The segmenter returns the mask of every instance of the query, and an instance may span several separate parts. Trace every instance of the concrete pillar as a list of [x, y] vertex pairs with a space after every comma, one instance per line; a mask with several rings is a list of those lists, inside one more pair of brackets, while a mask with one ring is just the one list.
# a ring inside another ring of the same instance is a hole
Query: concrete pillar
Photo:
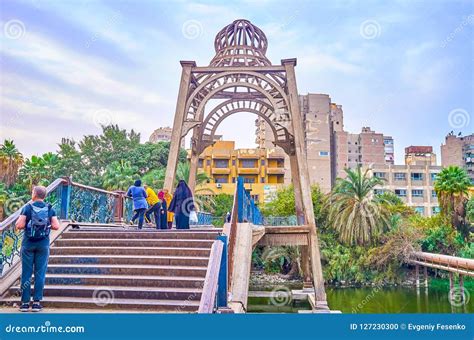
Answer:
[[292, 183], [294, 188], [295, 198], [295, 206], [297, 221], [298, 224], [305, 224], [305, 219], [303, 205], [302, 195], [301, 188], [301, 184], [299, 180], [297, 175], [299, 171], [297, 159], [295, 154], [290, 156], [290, 163], [291, 173], [296, 175], [292, 175]]
[[195, 144], [198, 143], [194, 136], [197, 136], [196, 128], [195, 127], [193, 134], [193, 140], [190, 159], [190, 169], [188, 181], [188, 185], [191, 190], [194, 194], [196, 183], [196, 179], [198, 166], [199, 156], [199, 146]]
[[317, 234], [311, 194], [309, 176], [306, 156], [305, 154], [303, 122], [299, 106], [297, 86], [296, 85], [296, 78], [294, 68], [296, 64], [296, 59], [282, 60], [282, 64], [285, 68], [287, 80], [288, 102], [292, 123], [293, 133], [295, 144], [295, 153], [297, 160], [299, 170], [298, 174], [292, 174], [293, 177], [297, 176], [300, 182], [302, 194], [301, 194], [306, 222], [310, 228], [309, 241], [309, 248], [311, 259], [311, 266], [313, 277], [313, 283], [315, 291], [315, 297], [317, 302], [326, 302], [326, 296], [324, 286], [324, 282], [320, 258], [319, 243]]
[[168, 157], [167, 167], [164, 185], [164, 188], [172, 192], [180, 149], [183, 125], [185, 117], [186, 103], [188, 95], [190, 81], [192, 68], [196, 66], [195, 61], [181, 61], [182, 68], [182, 72], [178, 96], [172, 133], [171, 140], [170, 149]]

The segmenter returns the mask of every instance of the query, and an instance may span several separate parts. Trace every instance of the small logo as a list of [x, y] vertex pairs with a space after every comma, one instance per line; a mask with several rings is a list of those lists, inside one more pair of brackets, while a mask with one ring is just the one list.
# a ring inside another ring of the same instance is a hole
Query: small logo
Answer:
[[203, 27], [200, 21], [194, 20], [188, 20], [182, 24], [182, 33], [185, 38], [191, 40], [199, 38], [203, 33]]
[[22, 38], [26, 31], [25, 25], [22, 21], [14, 19], [7, 21], [4, 26], [4, 34], [8, 39], [15, 40]]
[[469, 303], [470, 297], [469, 291], [467, 289], [458, 287], [453, 287], [449, 292], [448, 299], [451, 305], [455, 307], [459, 307]]
[[292, 301], [292, 297], [291, 292], [288, 287], [282, 286], [276, 286], [272, 291], [270, 297], [270, 302], [272, 305], [279, 306], [285, 306], [291, 303]]
[[455, 109], [454, 109], [449, 113], [448, 117], [448, 121], [451, 127], [455, 128], [456, 129], [460, 129], [469, 126], [470, 122], [470, 115], [466, 110], [459, 108]]
[[113, 116], [112, 118], [113, 115], [111, 111], [107, 109], [101, 109], [94, 112], [93, 119], [95, 125], [100, 128], [103, 126], [108, 126], [112, 124]]
[[96, 289], [95, 289], [93, 293], [93, 299], [94, 303], [98, 306], [103, 307], [114, 302], [114, 294], [112, 290], [110, 288], [106, 287], [101, 287]]
[[360, 35], [365, 39], [370, 40], [375, 39], [379, 37], [381, 33], [381, 27], [379, 23], [375, 20], [370, 19], [363, 22], [362, 22], [359, 29], [360, 29]]
[[8, 199], [7, 199], [4, 204], [4, 210], [6, 215], [10, 215], [14, 213], [24, 205], [25, 203], [21, 198], [17, 197], [13, 197]]

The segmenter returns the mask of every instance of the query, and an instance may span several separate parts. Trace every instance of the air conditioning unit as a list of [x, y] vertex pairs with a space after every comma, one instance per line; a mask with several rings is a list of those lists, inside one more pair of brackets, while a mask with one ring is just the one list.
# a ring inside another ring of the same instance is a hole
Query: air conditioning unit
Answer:
[[222, 188], [222, 184], [221, 183], [217, 183], [216, 186], [216, 188], [220, 188], [218, 189]]

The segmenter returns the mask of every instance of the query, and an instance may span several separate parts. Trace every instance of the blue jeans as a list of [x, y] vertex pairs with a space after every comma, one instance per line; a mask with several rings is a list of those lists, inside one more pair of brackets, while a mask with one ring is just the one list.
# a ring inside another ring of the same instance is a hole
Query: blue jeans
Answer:
[[132, 222], [136, 222], [135, 221], [138, 217], [138, 229], [142, 229], [144, 221], [144, 217], [146, 210], [146, 208], [139, 208], [141, 209], [136, 209], [135, 212], [134, 216], [132, 218]]
[[21, 299], [22, 303], [29, 303], [31, 298], [31, 280], [33, 272], [34, 274], [34, 292], [33, 301], [41, 301], [43, 297], [43, 293], [50, 249], [50, 243], [49, 238], [44, 238], [46, 239], [34, 242], [24, 238], [21, 249], [22, 272], [21, 279], [21, 287], [20, 287], [22, 296]]

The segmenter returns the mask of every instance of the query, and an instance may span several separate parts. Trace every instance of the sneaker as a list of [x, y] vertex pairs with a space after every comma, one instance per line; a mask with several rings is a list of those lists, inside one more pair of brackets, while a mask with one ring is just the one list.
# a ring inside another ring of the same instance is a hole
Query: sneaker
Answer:
[[28, 303], [22, 303], [19, 309], [22, 312], [28, 312], [30, 307], [30, 304]]
[[34, 302], [32, 306], [32, 312], [40, 312], [43, 308], [41, 304], [39, 303], [41, 302]]

